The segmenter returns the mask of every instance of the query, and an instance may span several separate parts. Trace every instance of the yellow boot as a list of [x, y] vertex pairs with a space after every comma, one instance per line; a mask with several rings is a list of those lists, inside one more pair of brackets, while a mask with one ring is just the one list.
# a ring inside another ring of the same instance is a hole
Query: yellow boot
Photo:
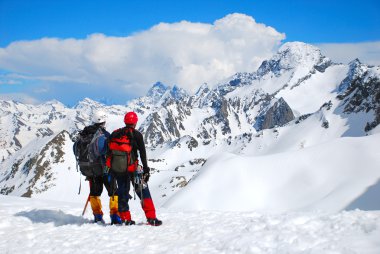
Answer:
[[104, 223], [103, 218], [103, 214], [102, 209], [101, 200], [99, 196], [90, 196], [90, 202], [91, 206], [94, 216], [94, 222], [100, 222]]
[[121, 224], [121, 221], [118, 210], [118, 197], [116, 194], [115, 196], [111, 196], [110, 199], [109, 205], [110, 211], [111, 225], [116, 224]]

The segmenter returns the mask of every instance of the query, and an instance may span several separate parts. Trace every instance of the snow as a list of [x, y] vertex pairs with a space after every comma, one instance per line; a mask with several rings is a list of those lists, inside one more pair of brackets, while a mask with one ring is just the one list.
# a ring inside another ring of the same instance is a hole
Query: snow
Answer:
[[320, 51], [317, 47], [301, 42], [294, 41], [296, 42], [288, 42], [281, 46], [278, 52], [274, 57], [275, 60], [280, 59], [281, 61], [281, 67], [285, 69], [292, 68], [295, 66], [301, 65], [306, 68], [309, 69], [315, 65], [320, 60], [322, 56]]
[[158, 217], [163, 220], [163, 225], [159, 227], [152, 227], [145, 224], [145, 220], [140, 213], [135, 218], [137, 225], [133, 226], [104, 226], [90, 223], [91, 215], [88, 209], [84, 217], [80, 217], [84, 204], [41, 200], [0, 195], [0, 248], [2, 253], [157, 253], [312, 253], [347, 253], [374, 254], [380, 252], [380, 211], [366, 212], [358, 210], [335, 213], [299, 213], [265, 214], [252, 211], [248, 212], [231, 212], [209, 211], [175, 212], [164, 209], [158, 209]]
[[[312, 211], [319, 210], [333, 212], [337, 212], [345, 208], [355, 199], [365, 192], [368, 186], [374, 185], [380, 178], [380, 156], [377, 148], [380, 141], [380, 133], [372, 136], [349, 138], [341, 138], [298, 150], [259, 156], [244, 156], [227, 153], [218, 153], [210, 157], [202, 169], [185, 188], [179, 191], [165, 203], [164, 207], [181, 210], [210, 210], [214, 209], [224, 211], [259, 211], [267, 213], [274, 212], [305, 211]], [[378, 210], [380, 208], [380, 201], [374, 201]]]
[[332, 92], [336, 89], [347, 74], [348, 68], [342, 65], [337, 65], [326, 69], [325, 73], [317, 73], [311, 76], [311, 78], [306, 81], [304, 85], [300, 85], [293, 88], [289, 87], [286, 89], [280, 91], [277, 96], [279, 97], [283, 97], [290, 107], [294, 110], [303, 114], [316, 112], [322, 104], [332, 99], [337, 95]]

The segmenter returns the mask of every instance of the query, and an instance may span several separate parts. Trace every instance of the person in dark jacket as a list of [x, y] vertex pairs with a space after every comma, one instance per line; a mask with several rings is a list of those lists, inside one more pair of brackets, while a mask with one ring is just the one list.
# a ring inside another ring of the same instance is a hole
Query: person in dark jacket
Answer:
[[[109, 138], [109, 151], [106, 164], [116, 179], [118, 188], [118, 208], [123, 225], [131, 225], [135, 224], [131, 217], [128, 202], [130, 198], [129, 193], [130, 189], [131, 182], [137, 195], [141, 201], [141, 205], [147, 219], [148, 224], [154, 226], [158, 226], [162, 224], [162, 221], [157, 219], [155, 207], [147, 184], [150, 177], [150, 168], [148, 167], [146, 150], [144, 142], [143, 135], [137, 130], [135, 128], [139, 118], [135, 112], [127, 112], [124, 118], [125, 127], [114, 131]], [[128, 151], [128, 163], [121, 165], [126, 170], [117, 172], [113, 163], [113, 157], [116, 157], [115, 153], [111, 153], [113, 149], [121, 151]], [[138, 157], [140, 157], [142, 168], [138, 164]], [[115, 143], [112, 142], [116, 139]]]
[[[112, 179], [108, 173], [102, 174], [101, 171], [100, 175], [92, 176], [88, 176], [85, 178], [89, 181], [90, 189], [89, 199], [93, 213], [94, 217], [94, 222], [98, 223], [104, 223], [103, 216], [102, 206], [100, 197], [102, 193], [104, 184], [110, 198], [109, 204], [110, 212], [111, 224], [121, 224], [121, 221], [118, 210], [118, 197], [116, 193], [116, 188], [115, 179]], [[93, 134], [100, 129], [103, 135], [103, 139], [98, 141], [104, 143], [103, 147], [103, 151], [98, 151], [101, 153], [100, 160], [100, 164], [102, 168], [105, 167], [105, 159], [107, 143], [106, 139], [111, 135], [105, 128], [106, 118], [106, 113], [102, 111], [98, 111], [93, 114], [92, 120], [93, 124], [84, 128], [81, 133], [81, 135]]]

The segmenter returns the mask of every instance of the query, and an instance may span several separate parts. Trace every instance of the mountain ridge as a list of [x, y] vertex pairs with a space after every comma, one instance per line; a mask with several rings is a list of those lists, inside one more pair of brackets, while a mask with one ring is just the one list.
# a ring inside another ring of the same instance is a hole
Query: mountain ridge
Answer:
[[[380, 120], [380, 74], [379, 67], [365, 65], [354, 59], [349, 65], [336, 64], [321, 54], [317, 48], [300, 42], [284, 44], [272, 58], [264, 62], [254, 73], [238, 73], [211, 87], [207, 84], [202, 84], [196, 93], [191, 95], [184, 90], [176, 86], [171, 87], [160, 82], [155, 83], [145, 96], [132, 100], [126, 105], [106, 105], [87, 98], [70, 108], [57, 101], [51, 101], [35, 106], [9, 101], [0, 101], [0, 123], [8, 128], [0, 129], [0, 154], [2, 161], [0, 168], [0, 193], [11, 195], [44, 196], [64, 189], [57, 179], [58, 175], [64, 174], [65, 179], [74, 174], [75, 161], [71, 153], [72, 136], [91, 122], [92, 115], [98, 110], [103, 110], [108, 114], [107, 129], [111, 131], [122, 126], [125, 112], [134, 110], [139, 116], [138, 127], [144, 134], [153, 174], [157, 176], [155, 188], [163, 203], [195, 178], [208, 158], [223, 151], [246, 156], [261, 156], [281, 152], [288, 152], [314, 146], [324, 142], [347, 136], [359, 137], [378, 133]], [[41, 184], [39, 172], [29, 175], [24, 172], [35, 172], [37, 163], [31, 163], [31, 158], [43, 154], [44, 147], [49, 150], [52, 158], [64, 152], [65, 161], [43, 160], [50, 179]], [[51, 186], [37, 195], [30, 190], [38, 190], [38, 185]], [[64, 140], [55, 148], [48, 143], [61, 138]], [[165, 171], [174, 172], [164, 176]]]

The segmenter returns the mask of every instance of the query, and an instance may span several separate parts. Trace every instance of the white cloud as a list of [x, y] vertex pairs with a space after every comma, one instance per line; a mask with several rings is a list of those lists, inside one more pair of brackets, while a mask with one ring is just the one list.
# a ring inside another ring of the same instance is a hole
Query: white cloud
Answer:
[[36, 105], [41, 103], [42, 102], [37, 99], [24, 93], [6, 93], [4, 94], [0, 94], [0, 100], [5, 100], [7, 101], [12, 100], [20, 102], [27, 104], [31, 104]]
[[285, 35], [266, 25], [256, 23], [252, 17], [242, 14], [231, 14], [211, 24], [195, 23], [184, 21], [176, 23], [161, 23], [148, 30], [126, 37], [111, 37], [100, 34], [93, 34], [84, 39], [67, 39], [45, 38], [39, 40], [14, 42], [5, 48], [0, 48], [0, 68], [30, 78], [53, 82], [65, 82], [88, 83], [100, 86], [115, 86], [127, 88], [133, 87], [135, 94], [141, 94], [156, 81], [161, 81], [170, 85], [176, 84], [190, 91], [194, 91], [204, 82], [212, 83], [218, 81], [239, 71], [254, 71], [261, 63], [265, 59], [269, 58], [284, 39]]
[[316, 44], [316, 46], [320, 48], [322, 53], [327, 56], [335, 62], [348, 63], [356, 58], [357, 58], [362, 62], [366, 64], [373, 65], [380, 65], [380, 40], [375, 42], [353, 43], [330, 43]]

